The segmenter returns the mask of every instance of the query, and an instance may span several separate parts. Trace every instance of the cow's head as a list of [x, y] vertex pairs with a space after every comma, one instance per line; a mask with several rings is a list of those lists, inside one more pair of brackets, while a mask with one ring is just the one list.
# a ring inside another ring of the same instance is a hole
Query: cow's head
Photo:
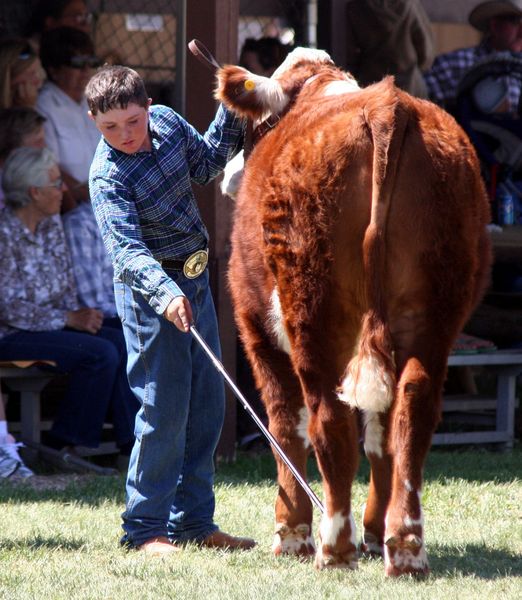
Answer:
[[269, 115], [281, 115], [289, 105], [306, 82], [326, 68], [334, 68], [334, 63], [328, 54], [324, 51], [306, 48], [295, 48], [286, 58], [270, 78], [254, 74], [239, 66], [225, 66], [217, 72], [218, 84], [215, 94], [216, 98], [225, 104], [229, 109], [238, 114], [256, 121], [261, 121]]

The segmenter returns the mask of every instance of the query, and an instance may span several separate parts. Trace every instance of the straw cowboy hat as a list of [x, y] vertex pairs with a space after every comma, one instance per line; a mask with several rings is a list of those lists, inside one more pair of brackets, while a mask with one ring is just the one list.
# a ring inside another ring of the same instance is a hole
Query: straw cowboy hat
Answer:
[[489, 19], [493, 17], [506, 16], [518, 16], [522, 18], [522, 0], [490, 0], [479, 4], [473, 9], [469, 15], [469, 23], [475, 28], [483, 32], [487, 31]]

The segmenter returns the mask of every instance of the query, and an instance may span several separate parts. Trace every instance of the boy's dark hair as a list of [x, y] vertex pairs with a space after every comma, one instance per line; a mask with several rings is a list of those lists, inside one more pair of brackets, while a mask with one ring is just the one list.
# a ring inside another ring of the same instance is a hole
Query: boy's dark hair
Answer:
[[148, 95], [142, 78], [137, 72], [128, 67], [115, 65], [102, 67], [90, 80], [86, 86], [85, 95], [91, 113], [95, 115], [99, 112], [104, 113], [112, 109], [127, 108], [129, 103], [134, 103], [144, 108], [148, 106]]

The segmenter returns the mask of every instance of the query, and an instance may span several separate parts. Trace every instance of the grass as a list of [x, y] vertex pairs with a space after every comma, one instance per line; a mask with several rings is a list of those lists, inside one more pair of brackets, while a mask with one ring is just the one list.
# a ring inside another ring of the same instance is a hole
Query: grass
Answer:
[[[252, 552], [231, 554], [191, 547], [166, 559], [148, 558], [136, 552], [125, 552], [119, 548], [120, 514], [123, 509], [123, 479], [119, 477], [73, 476], [64, 490], [44, 489], [6, 483], [0, 485], [0, 599], [146, 600], [150, 598], [260, 600], [372, 599], [518, 599], [522, 597], [522, 447], [504, 455], [479, 449], [463, 451], [432, 451], [426, 466], [426, 479], [423, 496], [426, 525], [426, 538], [432, 573], [425, 581], [408, 579], [390, 580], [384, 578], [382, 561], [361, 560], [359, 570], [317, 572], [309, 562], [301, 563], [289, 557], [275, 559], [271, 554], [275, 468], [271, 455], [240, 456], [234, 465], [219, 465], [216, 485], [217, 505], [216, 520], [225, 531], [254, 536], [260, 544]], [[354, 506], [358, 522], [368, 482], [368, 464], [363, 460], [354, 488]], [[312, 468], [312, 485], [320, 496], [320, 484], [316, 469]]]

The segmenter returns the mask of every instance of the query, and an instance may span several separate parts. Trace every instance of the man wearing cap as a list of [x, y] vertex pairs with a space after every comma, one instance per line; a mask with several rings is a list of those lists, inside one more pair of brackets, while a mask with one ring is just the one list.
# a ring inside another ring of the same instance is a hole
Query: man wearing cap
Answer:
[[[436, 58], [430, 70], [424, 75], [430, 99], [446, 108], [451, 109], [456, 97], [458, 84], [469, 69], [484, 59], [498, 53], [512, 52], [517, 53], [522, 52], [522, 0], [490, 0], [476, 5], [469, 15], [468, 20], [473, 27], [484, 34], [483, 39], [479, 45], [460, 49], [440, 55]], [[505, 76], [505, 83], [507, 90], [507, 108], [509, 112], [517, 113], [520, 96], [520, 78]]]

